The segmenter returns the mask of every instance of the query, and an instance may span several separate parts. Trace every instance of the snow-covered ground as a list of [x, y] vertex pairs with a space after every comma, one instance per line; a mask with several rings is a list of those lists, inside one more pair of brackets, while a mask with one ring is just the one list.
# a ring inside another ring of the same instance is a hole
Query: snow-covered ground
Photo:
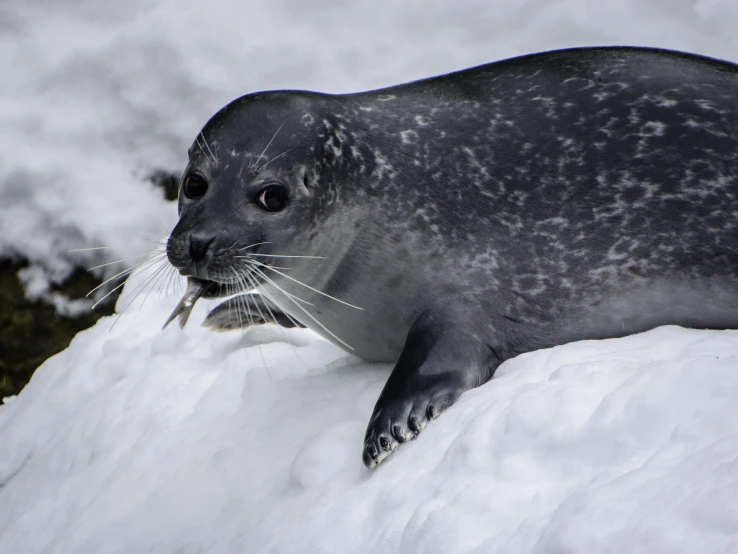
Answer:
[[[139, 297], [119, 320], [107, 317], [42, 366], [22, 394], [0, 407], [0, 554], [335, 552], [618, 552], [738, 552], [738, 333], [663, 329], [621, 340], [575, 344], [522, 356], [503, 365], [494, 381], [472, 392], [373, 473], [359, 459], [365, 424], [390, 367], [362, 363], [306, 331], [265, 327], [219, 336], [196, 326], [206, 307], [198, 304], [187, 329], [158, 330], [178, 298]], [[95, 0], [5, 0], [0, 7], [0, 194], [0, 256], [23, 256], [33, 263], [23, 276], [30, 295], [43, 295], [48, 282], [61, 280], [75, 264], [127, 259], [133, 263], [173, 226], [177, 213], [144, 178], [153, 168], [182, 169], [188, 144], [209, 116], [232, 97], [263, 88], [304, 88], [338, 93], [381, 86], [532, 51], [584, 44], [636, 44], [669, 47], [738, 60], [738, 4], [733, 0], [620, 0], [612, 3], [575, 0], [498, 0], [387, 2], [181, 0], [106, 2]], [[72, 253], [68, 250], [101, 245], [110, 250]]]
[[[283, 330], [270, 326], [239, 333], [215, 334], [195, 325], [158, 332], [163, 319], [177, 299], [138, 299], [112, 328], [116, 315], [79, 334], [68, 349], [43, 364], [22, 394], [0, 410], [0, 552], [52, 554], [163, 553], [343, 553], [390, 552], [419, 553], [572, 552], [717, 553], [738, 551], [738, 331], [710, 332], [669, 327], [618, 340], [583, 342], [524, 355], [502, 365], [495, 380], [462, 396], [459, 402], [374, 472], [365, 469], [360, 458], [364, 428], [390, 366], [360, 362], [305, 330]], [[192, 320], [203, 317], [205, 305], [197, 305]]]

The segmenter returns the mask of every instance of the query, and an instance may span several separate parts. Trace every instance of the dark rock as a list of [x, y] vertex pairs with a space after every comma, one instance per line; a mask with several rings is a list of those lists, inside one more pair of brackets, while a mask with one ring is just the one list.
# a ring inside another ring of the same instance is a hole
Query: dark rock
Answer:
[[[76, 333], [92, 326], [100, 317], [112, 314], [120, 289], [112, 294], [96, 308], [74, 319], [57, 314], [53, 306], [41, 300], [31, 301], [25, 298], [23, 287], [17, 274], [27, 263], [0, 259], [0, 398], [17, 394], [30, 379], [34, 371], [43, 361], [67, 347]], [[64, 283], [52, 289], [72, 299], [82, 298], [101, 282], [84, 269], [77, 269]]]
[[177, 200], [179, 186], [180, 176], [170, 171], [164, 170], [156, 170], [149, 175], [148, 179], [151, 183], [160, 188], [164, 191], [165, 199], [171, 201]]

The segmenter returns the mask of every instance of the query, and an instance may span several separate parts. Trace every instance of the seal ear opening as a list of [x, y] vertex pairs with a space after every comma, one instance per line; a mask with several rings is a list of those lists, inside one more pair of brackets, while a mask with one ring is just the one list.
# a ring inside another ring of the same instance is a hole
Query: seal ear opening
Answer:
[[306, 192], [311, 196], [315, 191], [317, 180], [317, 173], [315, 169], [304, 168], [302, 174], [302, 183]]

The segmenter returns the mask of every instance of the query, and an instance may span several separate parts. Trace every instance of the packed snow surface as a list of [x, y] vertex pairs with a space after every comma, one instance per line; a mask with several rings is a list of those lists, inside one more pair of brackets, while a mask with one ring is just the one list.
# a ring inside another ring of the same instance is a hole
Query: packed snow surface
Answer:
[[[0, 408], [0, 554], [187, 554], [404, 552], [409, 553], [651, 553], [738, 552], [738, 333], [663, 328], [621, 340], [578, 343], [521, 356], [502, 365], [493, 381], [462, 396], [458, 403], [374, 472], [364, 469], [360, 457], [364, 428], [390, 367], [363, 363], [306, 331], [263, 326], [242, 333], [212, 334], [197, 326], [206, 308], [199, 302], [187, 328], [159, 330], [178, 298], [140, 295], [121, 317], [105, 318], [40, 368], [23, 393]], [[110, 275], [135, 262], [173, 227], [177, 213], [145, 179], [154, 168], [182, 171], [188, 145], [209, 116], [233, 98], [259, 89], [292, 88], [344, 92], [375, 88], [529, 52], [578, 45], [628, 44], [670, 47], [738, 61], [738, 4], [733, 0], [620, 0], [612, 3], [571, 0], [499, 0], [378, 2], [185, 0], [102, 2], [95, 0], [5, 0], [0, 11], [0, 231], [0, 257], [16, 256], [32, 262], [21, 274], [28, 296], [45, 297], [72, 314], [83, 307], [50, 294], [49, 283], [63, 279], [75, 265], [127, 260], [101, 269]], [[130, 298], [140, 279], [125, 286]], [[68, 252], [100, 245], [107, 250]]]
[[159, 328], [177, 299], [137, 298], [120, 319], [112, 315], [76, 337], [70, 347], [41, 366], [28, 387], [0, 411], [0, 553], [76, 554], [134, 553], [467, 553], [579, 552], [709, 553], [738, 552], [738, 331], [711, 332], [668, 327], [618, 340], [582, 342], [523, 355], [502, 364], [494, 380], [469, 393], [373, 472], [361, 465], [363, 431], [390, 366], [361, 362], [306, 330], [285, 330], [272, 325], [218, 335], [196, 325], [206, 312], [204, 302], [197, 305], [187, 328]]

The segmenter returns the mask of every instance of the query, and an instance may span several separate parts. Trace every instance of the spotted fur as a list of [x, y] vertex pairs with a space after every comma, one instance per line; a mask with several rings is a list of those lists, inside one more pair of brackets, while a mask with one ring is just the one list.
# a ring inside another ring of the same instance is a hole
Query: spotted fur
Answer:
[[[242, 268], [238, 247], [263, 242], [252, 252], [325, 256], [326, 260], [294, 260], [287, 274], [332, 296], [363, 308], [357, 311], [274, 274], [273, 284], [261, 282], [263, 292], [292, 317], [335, 341], [325, 328], [332, 330], [352, 352], [367, 359], [397, 362], [368, 427], [363, 461], [372, 468], [467, 390], [488, 380], [502, 361], [523, 352], [580, 339], [622, 336], [664, 324], [714, 328], [738, 327], [738, 65], [689, 54], [641, 48], [584, 48], [530, 55], [385, 89], [341, 96], [286, 90], [253, 94], [234, 101], [214, 116], [201, 133], [214, 154], [194, 143], [187, 172], [200, 171], [211, 185], [203, 200], [180, 199], [180, 221], [169, 240], [169, 258], [183, 273], [223, 283], [231, 282], [231, 273]], [[249, 205], [249, 192], [268, 180], [278, 180], [290, 188], [290, 206], [282, 214], [263, 214]], [[190, 239], [215, 237], [208, 261], [194, 272], [187, 254]], [[326, 327], [318, 326], [275, 286], [314, 305], [308, 311]]]

